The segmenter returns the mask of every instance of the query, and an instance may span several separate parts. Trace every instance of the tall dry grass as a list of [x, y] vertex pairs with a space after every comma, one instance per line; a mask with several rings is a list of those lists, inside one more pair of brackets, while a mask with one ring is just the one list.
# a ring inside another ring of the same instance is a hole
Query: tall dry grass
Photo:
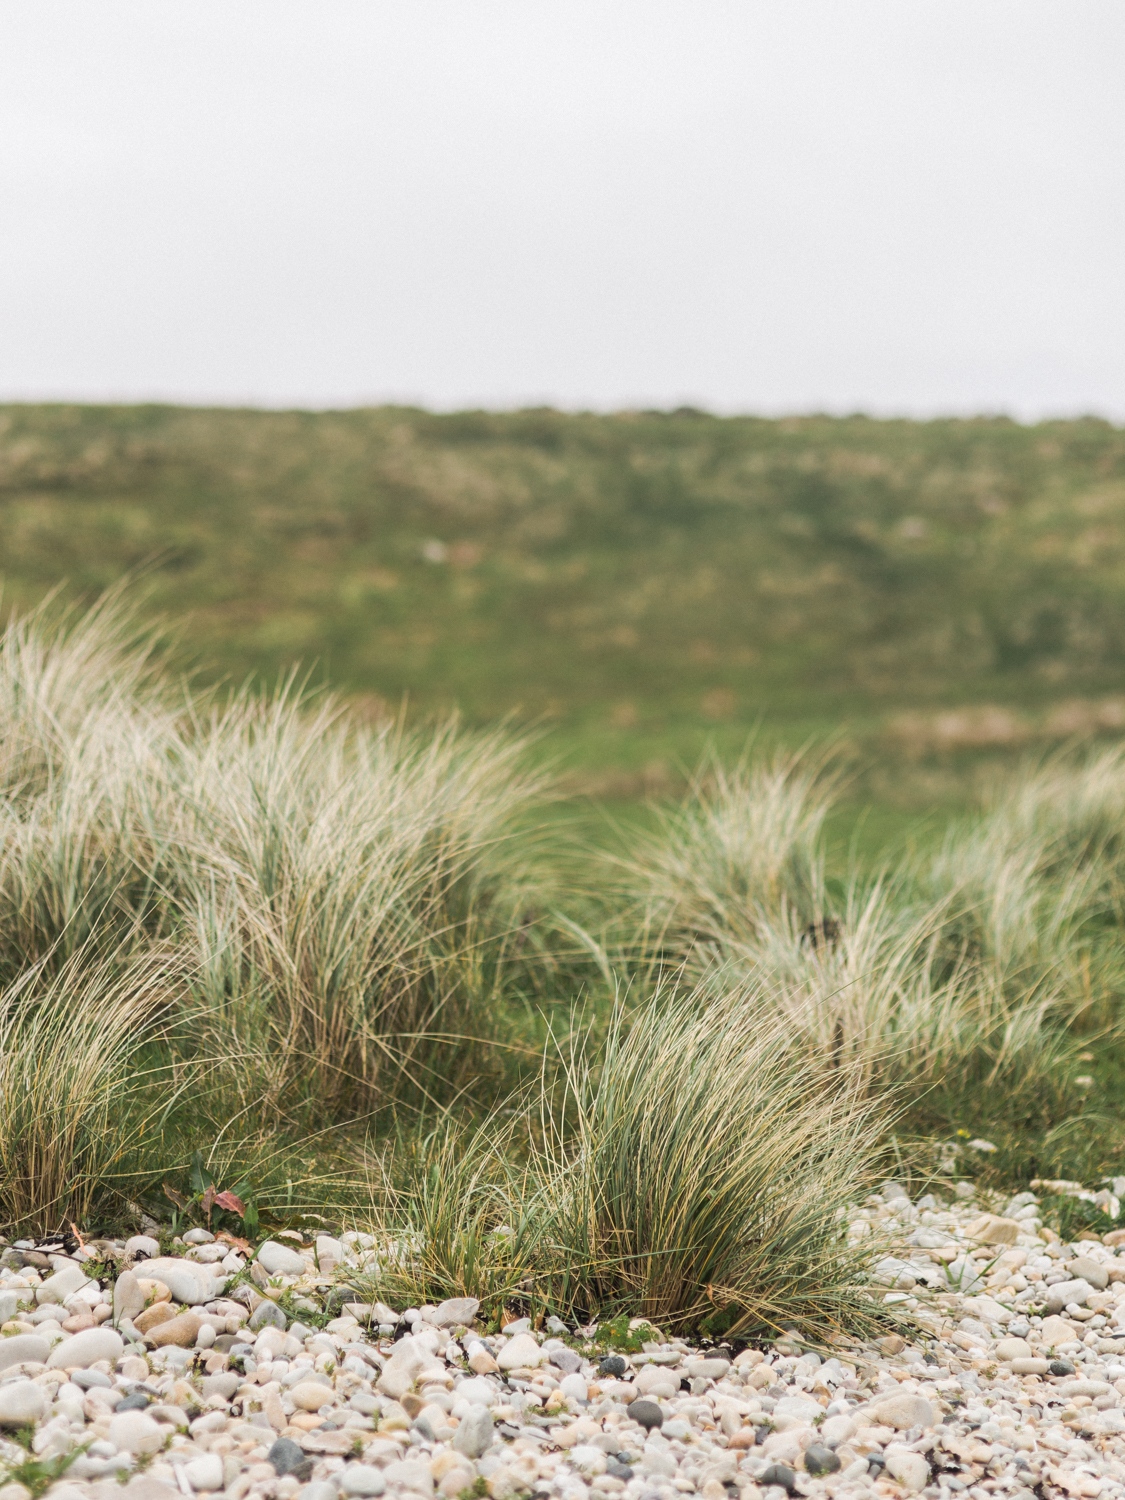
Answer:
[[156, 1139], [182, 1088], [165, 1071], [142, 1062], [142, 1049], [182, 996], [183, 976], [176, 958], [155, 953], [122, 966], [107, 955], [78, 952], [53, 971], [36, 964], [0, 994], [0, 1219], [6, 1225], [37, 1233], [63, 1229], [69, 1221], [84, 1221], [97, 1201], [116, 1189], [118, 1202], [99, 1206], [120, 1212], [134, 1160]]
[[121, 596], [110, 596], [84, 617], [45, 610], [10, 623], [0, 638], [0, 978], [16, 985], [30, 965], [75, 978], [90, 956], [124, 965], [155, 950], [176, 953], [184, 978], [180, 1004], [164, 1030], [172, 1061], [206, 1059], [199, 1098], [216, 1115], [242, 1113], [303, 1129], [369, 1113], [397, 1099], [430, 1104], [474, 1083], [508, 1077], [521, 1040], [507, 1008], [528, 978], [536, 945], [521, 941], [528, 908], [548, 905], [529, 814], [544, 797], [544, 778], [524, 768], [523, 743], [505, 732], [471, 733], [451, 723], [415, 732], [397, 723], [365, 728], [330, 698], [308, 699], [293, 678], [274, 691], [243, 691], [221, 703], [162, 676], [151, 636], [137, 629]]
[[681, 812], [667, 818], [660, 838], [642, 847], [625, 880], [640, 923], [641, 976], [646, 953], [678, 963], [687, 977], [718, 999], [736, 989], [756, 993], [763, 1020], [784, 1022], [785, 1045], [822, 1077], [846, 1068], [874, 1097], [891, 1091], [917, 1127], [944, 1129], [982, 1118], [1049, 1129], [1074, 1108], [1075, 1081], [1096, 1020], [1105, 1033], [1121, 1025], [1111, 997], [1121, 965], [1114, 946], [1101, 941], [1099, 924], [1111, 910], [1117, 860], [1113, 820], [1122, 795], [1121, 756], [1104, 756], [1085, 766], [1055, 764], [1019, 782], [985, 816], [954, 828], [935, 856], [829, 886], [821, 831], [829, 807], [822, 778], [793, 761], [698, 780]]

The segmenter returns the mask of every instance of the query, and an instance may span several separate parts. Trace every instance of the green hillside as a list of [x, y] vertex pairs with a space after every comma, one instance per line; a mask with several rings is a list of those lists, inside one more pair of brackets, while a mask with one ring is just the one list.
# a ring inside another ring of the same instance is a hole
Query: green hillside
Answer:
[[833, 732], [859, 747], [863, 761], [942, 766], [954, 756], [1119, 728], [1125, 684], [1125, 432], [1095, 419], [1024, 427], [1003, 418], [919, 423], [852, 418], [720, 419], [696, 412], [563, 415], [550, 410], [440, 415], [400, 407], [325, 413], [29, 405], [0, 408], [0, 552], [5, 608], [28, 605], [62, 582], [69, 597], [86, 598], [130, 570], [146, 568], [145, 605], [181, 623], [179, 655], [211, 675], [274, 674], [297, 658], [345, 691], [421, 715], [456, 704], [475, 723], [511, 714], [553, 725], [552, 745], [594, 785], [629, 792], [695, 755], [709, 733], [732, 747], [756, 724], [789, 740]]

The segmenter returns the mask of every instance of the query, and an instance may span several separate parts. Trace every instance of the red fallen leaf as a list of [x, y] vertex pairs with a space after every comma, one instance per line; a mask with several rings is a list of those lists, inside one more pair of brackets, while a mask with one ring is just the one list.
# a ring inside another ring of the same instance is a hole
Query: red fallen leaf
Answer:
[[218, 1207], [235, 1212], [244, 1218], [246, 1209], [242, 1200], [229, 1190], [225, 1190], [214, 1197], [214, 1204]]
[[251, 1253], [252, 1248], [248, 1241], [242, 1238], [236, 1236], [226, 1231], [220, 1231], [216, 1236], [216, 1240], [229, 1244], [233, 1247], [245, 1253]]

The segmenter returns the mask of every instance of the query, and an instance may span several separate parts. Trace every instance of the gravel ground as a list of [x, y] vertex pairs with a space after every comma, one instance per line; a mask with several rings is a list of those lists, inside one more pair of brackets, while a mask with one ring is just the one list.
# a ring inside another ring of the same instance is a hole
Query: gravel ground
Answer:
[[[472, 1299], [404, 1310], [345, 1302], [324, 1329], [312, 1317], [343, 1278], [375, 1262], [374, 1242], [361, 1235], [266, 1242], [247, 1280], [229, 1284], [245, 1263], [239, 1251], [196, 1230], [162, 1257], [154, 1240], [99, 1241], [68, 1257], [17, 1243], [0, 1255], [0, 1462], [8, 1469], [0, 1500], [28, 1500], [65, 1454], [79, 1455], [45, 1490], [52, 1500], [159, 1500], [174, 1494], [314, 1500], [370, 1496], [542, 1495], [565, 1500], [666, 1500], [694, 1492], [710, 1500], [785, 1500], [785, 1495], [866, 1496], [1114, 1496], [1125, 1493], [1125, 1259], [1110, 1242], [1063, 1245], [1040, 1225], [1034, 1193], [982, 1204], [966, 1183], [913, 1204], [890, 1182], [854, 1216], [849, 1233], [869, 1240], [882, 1295], [911, 1321], [876, 1344], [812, 1353], [787, 1336], [761, 1349], [695, 1349], [681, 1340], [650, 1339], [639, 1353], [605, 1356], [553, 1319], [539, 1333], [518, 1322], [491, 1338], [475, 1330]], [[127, 1267], [113, 1284], [97, 1274], [107, 1252]], [[32, 1428], [38, 1480], [14, 1434]], [[287, 1290], [290, 1318], [272, 1300]]]

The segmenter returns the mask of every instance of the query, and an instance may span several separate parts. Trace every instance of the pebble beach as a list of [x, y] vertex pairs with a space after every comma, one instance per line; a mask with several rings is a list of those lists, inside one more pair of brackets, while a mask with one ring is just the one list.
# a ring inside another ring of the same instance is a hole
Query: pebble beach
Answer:
[[1039, 1218], [1039, 1191], [1078, 1191], [1078, 1184], [1045, 1184], [1008, 1198], [982, 1198], [967, 1181], [913, 1201], [891, 1181], [849, 1217], [848, 1237], [871, 1243], [872, 1290], [899, 1324], [876, 1341], [811, 1349], [791, 1330], [747, 1348], [737, 1340], [704, 1348], [641, 1325], [628, 1352], [608, 1350], [597, 1329], [518, 1320], [487, 1334], [471, 1297], [411, 1309], [355, 1300], [350, 1279], [378, 1281], [380, 1249], [368, 1234], [279, 1235], [249, 1254], [199, 1228], [163, 1248], [150, 1236], [87, 1242], [67, 1255], [17, 1240], [0, 1254], [0, 1465], [0, 1500], [33, 1500], [18, 1470], [37, 1459], [51, 1500], [158, 1500], [198, 1494], [240, 1500], [329, 1500], [366, 1496], [661, 1500], [695, 1493], [707, 1500], [783, 1500], [790, 1495], [838, 1497], [1106, 1497], [1125, 1493], [1125, 1231], [1065, 1244]]

